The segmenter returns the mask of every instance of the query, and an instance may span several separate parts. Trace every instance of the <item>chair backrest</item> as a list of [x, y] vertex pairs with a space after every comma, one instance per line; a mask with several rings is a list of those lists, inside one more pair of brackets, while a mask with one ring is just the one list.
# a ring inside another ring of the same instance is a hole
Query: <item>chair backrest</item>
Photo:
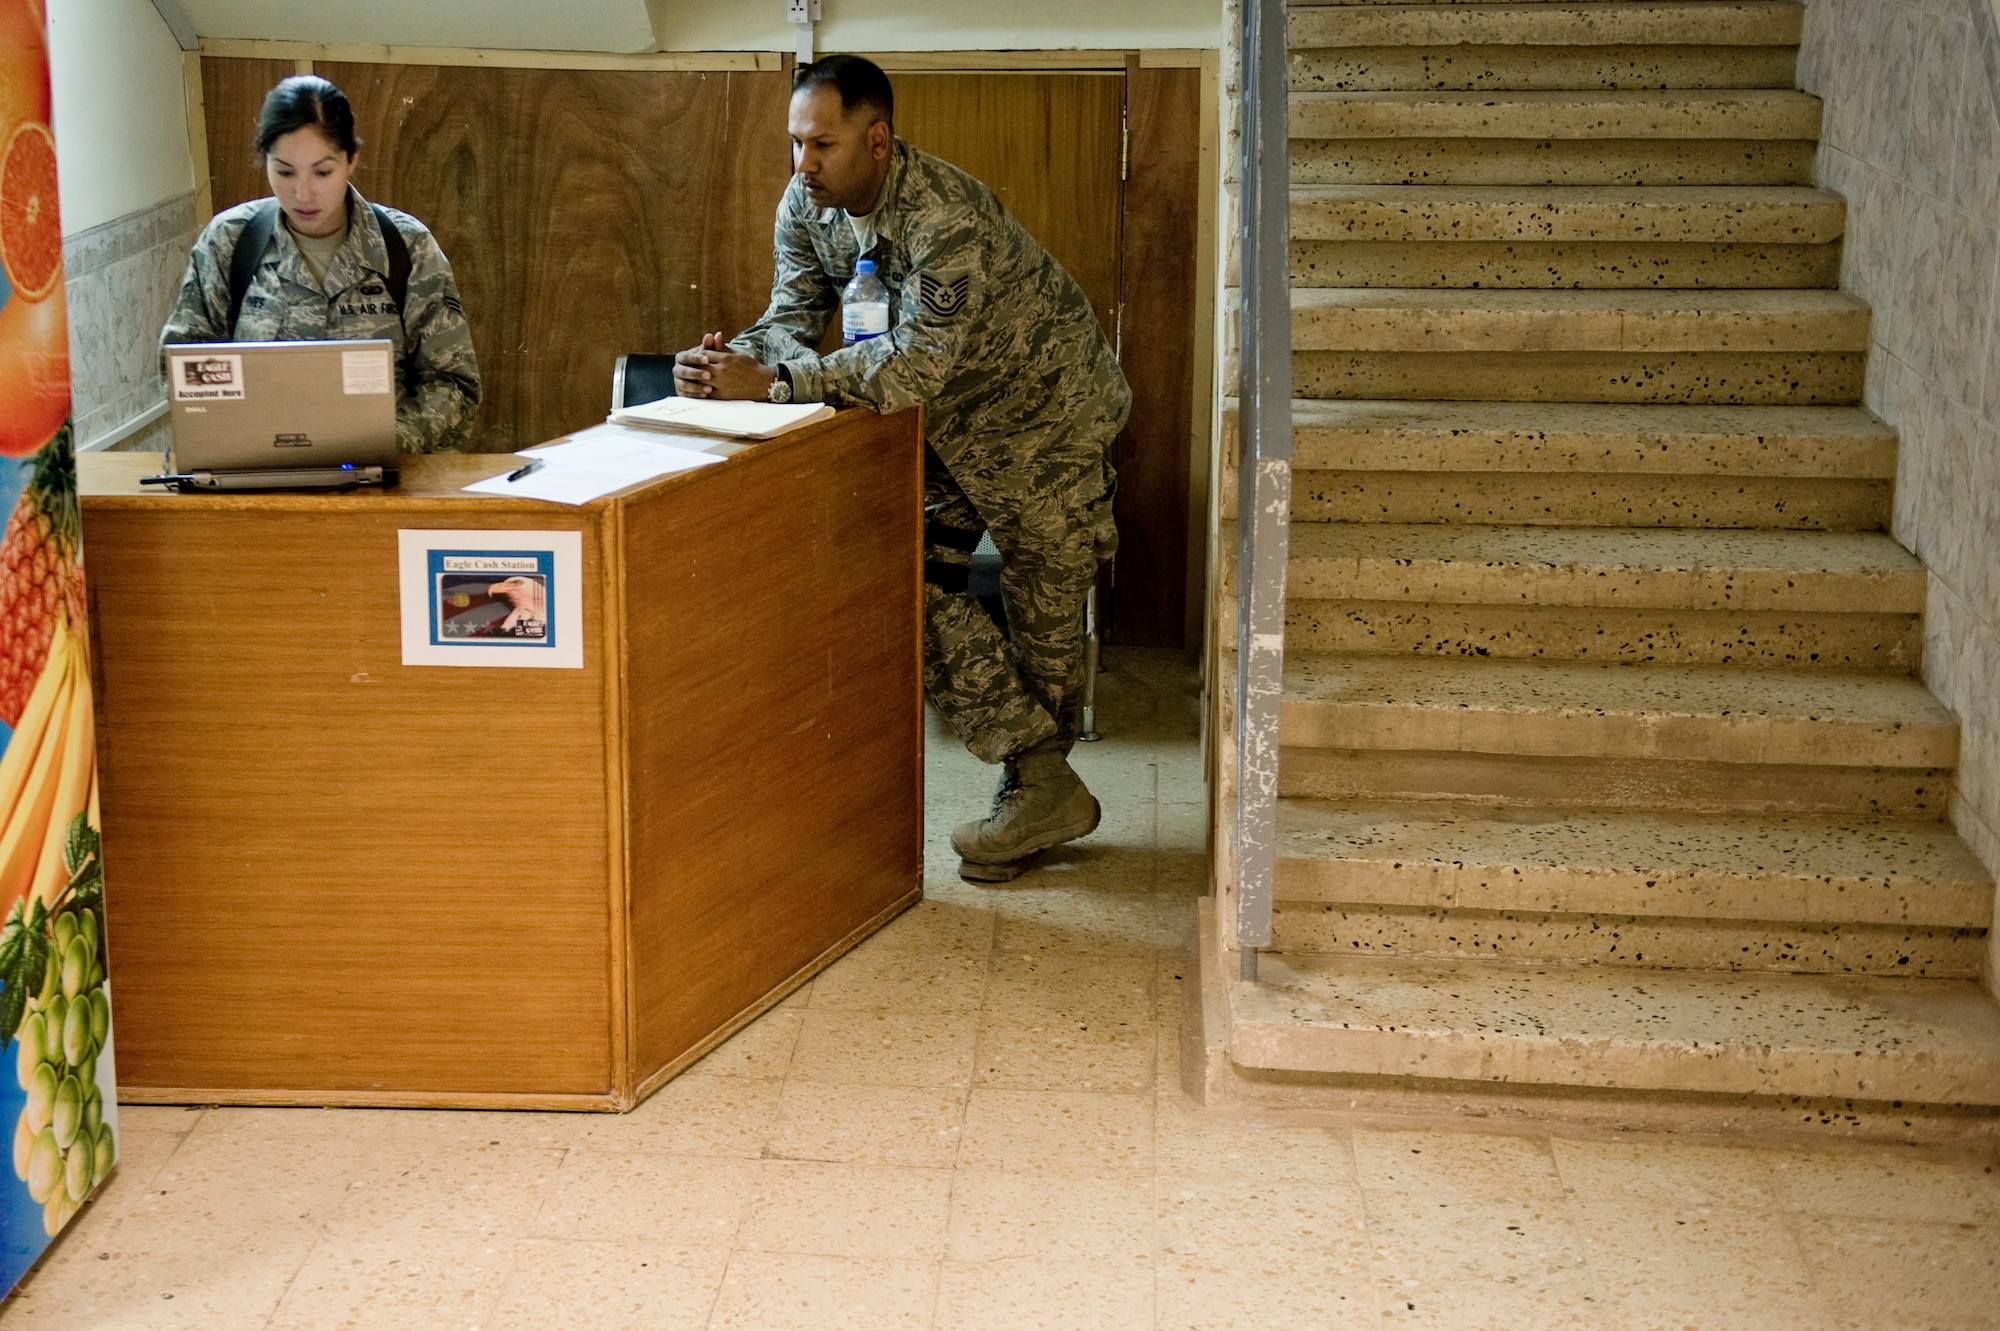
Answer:
[[614, 370], [612, 406], [614, 410], [660, 400], [676, 395], [672, 373], [674, 357], [670, 355], [632, 353], [618, 357]]

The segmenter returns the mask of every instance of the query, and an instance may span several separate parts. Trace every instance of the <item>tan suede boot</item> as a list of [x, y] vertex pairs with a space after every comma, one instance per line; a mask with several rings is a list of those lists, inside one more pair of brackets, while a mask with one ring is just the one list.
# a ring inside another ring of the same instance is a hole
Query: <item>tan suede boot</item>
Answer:
[[[1007, 881], [1026, 867], [1024, 861], [1038, 852], [1088, 834], [1100, 823], [1101, 807], [1066, 761], [1060, 742], [1050, 738], [1023, 752], [1013, 762], [1012, 780], [1004, 781], [995, 799], [992, 815], [984, 820], [966, 823], [955, 830], [951, 842], [962, 858], [961, 875], [976, 881]], [[1014, 869], [1003, 877], [997, 872], [1004, 867]]]

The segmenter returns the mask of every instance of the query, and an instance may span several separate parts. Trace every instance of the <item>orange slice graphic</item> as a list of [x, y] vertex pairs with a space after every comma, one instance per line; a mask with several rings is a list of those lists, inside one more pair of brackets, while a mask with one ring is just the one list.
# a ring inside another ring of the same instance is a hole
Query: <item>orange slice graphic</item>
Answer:
[[62, 272], [62, 242], [58, 205], [58, 182], [54, 141], [47, 127], [37, 121], [22, 122], [0, 154], [0, 262], [16, 295], [30, 301], [43, 300], [53, 289]]

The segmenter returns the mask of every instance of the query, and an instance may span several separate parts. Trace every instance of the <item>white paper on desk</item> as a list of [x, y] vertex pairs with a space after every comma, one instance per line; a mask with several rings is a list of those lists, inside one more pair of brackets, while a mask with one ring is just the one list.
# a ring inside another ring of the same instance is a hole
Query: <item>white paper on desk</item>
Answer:
[[649, 429], [640, 429], [607, 422], [578, 432], [557, 442], [520, 451], [523, 456], [583, 469], [609, 469], [626, 475], [648, 467], [650, 477], [727, 460], [724, 456], [705, 451], [721, 442], [712, 436], [668, 433]]
[[723, 457], [646, 436], [644, 432], [613, 426], [597, 426], [561, 442], [524, 451], [521, 455], [544, 463], [532, 474], [510, 482], [504, 474], [463, 487], [467, 492], [534, 499], [578, 505], [662, 476], [724, 461]]
[[833, 408], [824, 404], [781, 404], [740, 400], [715, 401], [677, 396], [614, 411], [610, 420], [623, 425], [690, 431], [730, 438], [768, 439], [833, 416]]
[[546, 465], [530, 475], [510, 482], [504, 474], [462, 487], [468, 492], [516, 498], [528, 498], [573, 505], [580, 505], [627, 487], [634, 482], [618, 480], [593, 471]]

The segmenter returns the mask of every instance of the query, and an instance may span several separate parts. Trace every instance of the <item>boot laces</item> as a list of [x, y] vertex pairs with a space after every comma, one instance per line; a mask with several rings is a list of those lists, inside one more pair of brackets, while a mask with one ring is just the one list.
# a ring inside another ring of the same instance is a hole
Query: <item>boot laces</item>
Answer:
[[1010, 767], [999, 789], [995, 795], [989, 820], [993, 824], [1003, 824], [1029, 797], [1029, 788], [1020, 781], [1018, 774]]

